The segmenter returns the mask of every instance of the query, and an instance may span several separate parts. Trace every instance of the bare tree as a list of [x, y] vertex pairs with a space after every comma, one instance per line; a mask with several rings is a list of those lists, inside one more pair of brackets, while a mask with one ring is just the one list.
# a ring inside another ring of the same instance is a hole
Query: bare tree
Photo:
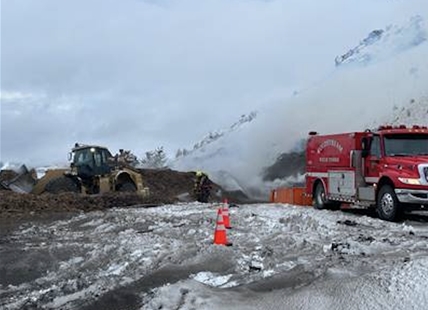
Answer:
[[166, 161], [167, 163], [167, 158], [165, 153], [163, 147], [159, 147], [154, 150], [145, 152], [145, 156], [141, 161], [141, 165], [145, 168], [156, 169], [160, 169], [167, 168]]

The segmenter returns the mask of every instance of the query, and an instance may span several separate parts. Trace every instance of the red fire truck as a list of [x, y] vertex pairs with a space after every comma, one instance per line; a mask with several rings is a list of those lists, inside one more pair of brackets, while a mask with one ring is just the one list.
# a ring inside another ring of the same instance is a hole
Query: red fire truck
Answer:
[[428, 128], [424, 126], [414, 126], [410, 127], [402, 126], [381, 126], [376, 131], [367, 130], [363, 132], [357, 132], [327, 135], [320, 135], [311, 131], [307, 144], [306, 155], [306, 195], [311, 196], [314, 207], [318, 209], [331, 208], [338, 208], [343, 203], [352, 204], [368, 207], [375, 207], [380, 218], [389, 221], [394, 221], [399, 219], [404, 210], [411, 210], [428, 208]]

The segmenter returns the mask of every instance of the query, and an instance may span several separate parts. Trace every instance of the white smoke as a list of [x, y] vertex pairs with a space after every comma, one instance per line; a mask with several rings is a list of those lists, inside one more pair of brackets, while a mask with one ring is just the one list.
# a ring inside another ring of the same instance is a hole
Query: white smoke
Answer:
[[[250, 124], [209, 145], [190, 158], [186, 158], [175, 164], [179, 169], [204, 169], [212, 173], [221, 170], [226, 170], [246, 189], [263, 187], [261, 172], [266, 166], [271, 165], [280, 153], [291, 151], [311, 131], [316, 131], [322, 134], [358, 131], [385, 123], [398, 123], [428, 125], [427, 105], [428, 91], [425, 84], [428, 79], [428, 62], [425, 57], [428, 53], [428, 43], [425, 41], [411, 48], [395, 53], [393, 57], [388, 54], [387, 59], [379, 59], [370, 65], [350, 66], [338, 69], [315, 85], [288, 98], [280, 98], [259, 109], [258, 117]], [[387, 49], [391, 46], [386, 45], [376, 50]], [[407, 42], [410, 38], [400, 36]], [[415, 34], [407, 32], [408, 37]], [[392, 40], [396, 46], [398, 40]]]

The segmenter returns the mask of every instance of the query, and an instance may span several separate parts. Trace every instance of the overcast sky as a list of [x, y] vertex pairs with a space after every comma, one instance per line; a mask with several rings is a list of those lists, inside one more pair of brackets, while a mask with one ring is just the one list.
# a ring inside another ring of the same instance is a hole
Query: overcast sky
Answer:
[[295, 90], [305, 87], [334, 70], [334, 57], [350, 49], [371, 31], [391, 23], [406, 10], [416, 10], [403, 0], [174, 0], [167, 1], [113, 0], [1, 0], [1, 161], [20, 161], [36, 165], [64, 161], [70, 147], [76, 142], [104, 144], [115, 153], [118, 148], [132, 149], [138, 156], [159, 146], [164, 146], [171, 157], [179, 147], [190, 147], [210, 131], [228, 126], [241, 115], [287, 97]]

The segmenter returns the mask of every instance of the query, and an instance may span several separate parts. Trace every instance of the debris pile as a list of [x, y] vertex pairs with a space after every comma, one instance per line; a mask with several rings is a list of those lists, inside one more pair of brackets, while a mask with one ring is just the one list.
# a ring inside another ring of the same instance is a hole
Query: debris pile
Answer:
[[[150, 196], [146, 197], [142, 197], [136, 193], [124, 192], [114, 192], [96, 195], [87, 195], [72, 193], [49, 194], [45, 193], [40, 195], [16, 193], [5, 189], [0, 191], [0, 217], [4, 218], [17, 217], [21, 217], [32, 213], [49, 212], [89, 211], [100, 210], [116, 207], [127, 207], [132, 206], [149, 207], [180, 202], [187, 202], [194, 201], [192, 194], [193, 188], [194, 176], [194, 172], [181, 172], [168, 169], [140, 169], [143, 179], [150, 190]], [[237, 196], [225, 191], [217, 184], [213, 184], [210, 202], [221, 201], [222, 195], [226, 195], [236, 203], [240, 203], [242, 194]], [[16, 177], [15, 171], [3, 170], [0, 174], [0, 180], [7, 183], [7, 181]]]

